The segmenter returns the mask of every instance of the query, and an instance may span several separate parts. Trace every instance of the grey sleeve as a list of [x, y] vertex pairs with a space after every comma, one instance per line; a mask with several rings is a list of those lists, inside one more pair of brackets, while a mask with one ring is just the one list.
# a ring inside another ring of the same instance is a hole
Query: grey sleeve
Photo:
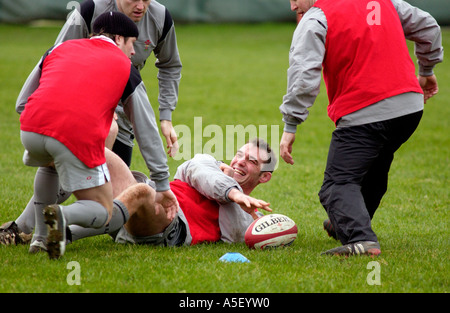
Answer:
[[22, 88], [16, 101], [16, 112], [21, 114], [25, 108], [27, 102], [29, 97], [36, 91], [40, 84], [40, 79], [41, 77], [43, 64], [45, 59], [53, 50], [59, 46], [59, 43], [48, 50], [46, 52], [32, 71], [25, 82]]
[[280, 109], [285, 124], [284, 131], [294, 133], [296, 132], [297, 125], [305, 121], [309, 113], [308, 108], [312, 106], [320, 90], [322, 64], [325, 53], [325, 42], [327, 30], [327, 22], [324, 14], [319, 8], [312, 7], [305, 15], [300, 22], [295, 31], [293, 37], [289, 55], [289, 68], [287, 72], [288, 81], [287, 86], [287, 92], [284, 97]]
[[89, 31], [85, 21], [81, 13], [77, 10], [73, 10], [68, 17], [66, 21], [56, 39], [55, 44], [58, 44], [68, 40], [74, 39], [89, 38]]
[[[55, 42], [55, 47], [59, 44], [65, 41], [71, 39], [88, 38], [89, 32], [84, 19], [81, 14], [78, 10], [73, 10], [69, 15], [66, 22], [63, 26]], [[41, 69], [43, 58], [41, 58], [27, 79], [24, 85], [21, 90], [16, 103], [16, 110], [19, 114], [23, 111], [29, 96], [38, 88], [41, 74]]]
[[16, 101], [16, 112], [20, 114], [22, 113], [25, 108], [25, 106], [28, 101], [28, 99], [39, 86], [39, 83], [41, 75], [41, 64], [43, 60], [43, 57], [35, 67], [28, 77], [23, 86]]
[[209, 199], [215, 200], [220, 203], [225, 203], [230, 202], [228, 195], [229, 191], [233, 188], [235, 188], [242, 192], [242, 189], [236, 181], [222, 172], [219, 166], [220, 163], [212, 156], [205, 154], [196, 154], [192, 159], [181, 164], [178, 168], [174, 178], [185, 182]]
[[436, 21], [429, 13], [411, 5], [405, 1], [397, 0], [391, 0], [399, 16], [406, 39], [411, 40], [415, 42], [415, 54], [418, 60], [419, 68], [419, 74], [423, 76], [431, 76], [435, 65], [443, 61], [443, 51], [441, 33], [440, 28]]
[[157, 76], [159, 83], [159, 95], [158, 99], [159, 103], [160, 120], [172, 120], [172, 112], [176, 107], [178, 99], [179, 85], [181, 78], [181, 73], [182, 65], [178, 49], [175, 28], [170, 14], [166, 11], [166, 24], [167, 31], [158, 43], [154, 50], [156, 58], [155, 66], [158, 68], [158, 72]]
[[132, 66], [132, 73], [134, 73], [134, 82], [130, 82], [127, 86], [125, 93], [127, 94], [122, 100], [124, 111], [133, 126], [135, 137], [144, 160], [150, 172], [150, 178], [155, 182], [157, 191], [164, 191], [170, 189], [169, 182], [170, 173], [167, 163], [167, 159], [163, 144], [159, 133], [154, 112], [150, 104], [145, 87], [137, 70]]

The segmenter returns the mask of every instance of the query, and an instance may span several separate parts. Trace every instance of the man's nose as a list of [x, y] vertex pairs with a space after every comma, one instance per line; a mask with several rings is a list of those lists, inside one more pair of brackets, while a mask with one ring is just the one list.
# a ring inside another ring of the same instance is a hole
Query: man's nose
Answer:
[[237, 162], [240, 166], [241, 165], [245, 164], [246, 160], [246, 156], [240, 156], [239, 158], [238, 156]]
[[137, 9], [142, 10], [144, 9], [144, 4], [142, 0], [140, 1], [138, 1], [137, 5]]
[[297, 6], [294, 2], [292, 2], [290, 3], [291, 7], [291, 11], [296, 11], [298, 7]]

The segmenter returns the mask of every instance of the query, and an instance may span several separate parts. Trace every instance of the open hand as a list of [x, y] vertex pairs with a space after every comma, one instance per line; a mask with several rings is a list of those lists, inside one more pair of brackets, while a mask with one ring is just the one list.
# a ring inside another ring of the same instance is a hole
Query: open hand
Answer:
[[437, 80], [435, 75], [427, 76], [423, 76], [419, 75], [418, 77], [419, 83], [424, 93], [424, 102], [426, 103], [427, 100], [438, 93], [439, 90]]
[[256, 220], [258, 217], [255, 212], [255, 210], [260, 209], [267, 210], [265, 211], [272, 212], [270, 204], [262, 200], [254, 198], [245, 194], [241, 192], [238, 189], [234, 188], [229, 192], [228, 197], [229, 199], [238, 204], [239, 204], [242, 209], [249, 214]]
[[159, 206], [163, 208], [166, 214], [168, 219], [172, 221], [175, 217], [178, 210], [179, 206], [178, 202], [175, 196], [171, 190], [161, 192], [157, 192], [155, 198], [155, 206], [157, 210], [159, 209], [158, 205]]
[[295, 140], [295, 133], [292, 133], [284, 132], [281, 139], [280, 146], [280, 155], [286, 163], [293, 165], [294, 161], [292, 155], [291, 156], [292, 151], [292, 147]]
[[177, 140], [177, 136], [175, 131], [172, 125], [172, 122], [167, 120], [161, 120], [161, 129], [162, 133], [166, 140], [168, 151], [168, 155], [171, 157], [175, 156], [179, 148], [179, 146]]

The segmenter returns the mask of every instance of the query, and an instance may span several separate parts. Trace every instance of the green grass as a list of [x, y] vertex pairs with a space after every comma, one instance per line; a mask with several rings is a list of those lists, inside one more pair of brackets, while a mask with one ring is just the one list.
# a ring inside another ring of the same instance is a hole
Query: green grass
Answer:
[[[26, 246], [0, 247], [0, 292], [234, 292], [278, 293], [311, 292], [449, 292], [449, 282], [449, 133], [450, 63], [437, 65], [436, 72], [440, 85], [440, 93], [426, 104], [425, 115], [416, 133], [398, 152], [391, 170], [389, 190], [373, 220], [373, 226], [379, 237], [383, 254], [375, 260], [367, 257], [341, 258], [319, 256], [322, 251], [335, 247], [338, 243], [328, 238], [321, 226], [327, 215], [319, 203], [317, 193], [321, 185], [330, 136], [333, 126], [326, 115], [327, 98], [324, 85], [307, 123], [299, 128], [293, 154], [296, 163], [293, 167], [281, 162], [271, 182], [256, 189], [253, 195], [271, 202], [273, 210], [294, 218], [299, 228], [299, 237], [290, 248], [267, 251], [251, 251], [243, 244], [228, 245], [222, 243], [184, 248], [169, 248], [116, 245], [106, 236], [85, 239], [68, 246], [64, 258], [51, 262], [46, 255], [28, 255]], [[286, 75], [290, 42], [295, 24], [250, 24], [246, 25], [177, 25], [178, 44], [184, 67], [178, 107], [174, 113], [173, 125], [186, 125], [194, 138], [194, 117], [202, 117], [202, 128], [217, 124], [225, 133], [226, 125], [269, 125], [269, 129], [279, 127], [279, 133], [269, 137], [269, 142], [276, 142], [282, 131], [281, 115], [278, 108], [286, 89]], [[23, 148], [20, 141], [18, 116], [14, 110], [15, 101], [23, 83], [41, 55], [51, 46], [59, 31], [58, 27], [2, 26], [0, 30], [0, 174], [0, 223], [14, 219], [19, 215], [31, 196], [35, 169], [22, 165]], [[152, 104], [157, 104], [156, 71], [150, 59], [142, 73]], [[245, 264], [225, 264], [218, 261], [225, 252], [241, 252], [252, 262]], [[66, 280], [72, 268], [66, 269], [71, 260], [80, 264], [81, 285], [69, 285]], [[372, 269], [367, 267], [370, 261], [377, 261], [380, 266], [380, 285], [369, 285], [366, 280]], [[148, 172], [136, 147], [131, 168]], [[196, 147], [204, 148], [213, 144], [214, 135], [196, 133], [203, 142]], [[444, 28], [443, 39], [446, 50], [450, 50], [450, 30]], [[171, 175], [183, 160], [170, 159]]]

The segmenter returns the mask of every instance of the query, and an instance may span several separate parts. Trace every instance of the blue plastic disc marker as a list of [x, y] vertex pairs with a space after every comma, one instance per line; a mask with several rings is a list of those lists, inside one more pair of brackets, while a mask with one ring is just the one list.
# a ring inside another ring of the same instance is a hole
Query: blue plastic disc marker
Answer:
[[246, 257], [239, 253], [234, 252], [230, 252], [223, 255], [219, 260], [223, 262], [248, 263], [250, 262]]

